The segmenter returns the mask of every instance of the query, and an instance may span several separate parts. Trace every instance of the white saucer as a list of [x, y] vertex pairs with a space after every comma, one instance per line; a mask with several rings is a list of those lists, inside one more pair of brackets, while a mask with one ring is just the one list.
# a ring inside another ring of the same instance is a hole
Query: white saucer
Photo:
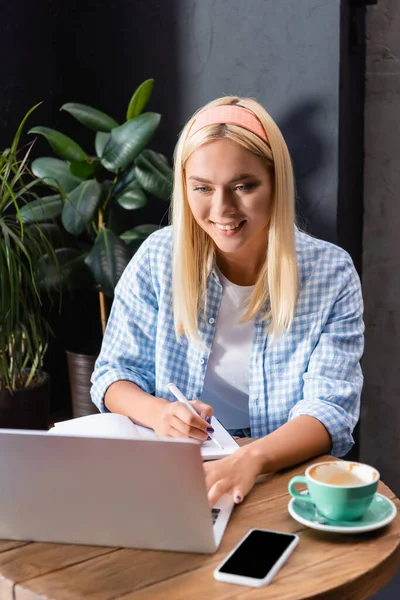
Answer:
[[360, 533], [376, 530], [390, 523], [395, 517], [397, 513], [397, 508], [391, 500], [380, 494], [376, 493], [370, 506], [361, 518], [353, 521], [333, 521], [326, 518], [318, 512], [314, 504], [293, 497], [288, 504], [288, 510], [291, 516], [300, 523], [316, 530], [351, 534]]

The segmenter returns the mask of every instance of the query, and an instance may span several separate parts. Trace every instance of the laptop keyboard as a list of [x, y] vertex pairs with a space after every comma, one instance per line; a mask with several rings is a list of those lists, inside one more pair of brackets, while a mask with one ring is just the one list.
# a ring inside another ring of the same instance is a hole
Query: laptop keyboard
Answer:
[[219, 508], [212, 508], [211, 510], [212, 520], [212, 524], [214, 525], [219, 515], [221, 509]]

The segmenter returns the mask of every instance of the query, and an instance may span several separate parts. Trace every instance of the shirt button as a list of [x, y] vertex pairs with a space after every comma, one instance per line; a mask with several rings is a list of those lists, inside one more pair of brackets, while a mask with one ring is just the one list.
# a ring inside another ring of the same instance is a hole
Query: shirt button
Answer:
[[211, 317], [210, 319], [209, 317], [208, 323], [212, 325], [213, 324], [215, 323], [215, 319]]
[[202, 365], [205, 363], [205, 359], [204, 358], [200, 358], [199, 363], [200, 361], [201, 366]]

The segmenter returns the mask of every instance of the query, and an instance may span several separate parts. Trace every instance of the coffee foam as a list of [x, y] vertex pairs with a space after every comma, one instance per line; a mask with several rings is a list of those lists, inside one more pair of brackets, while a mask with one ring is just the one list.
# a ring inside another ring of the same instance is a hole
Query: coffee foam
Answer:
[[360, 463], [341, 461], [343, 462], [331, 462], [318, 464], [310, 468], [308, 475], [316, 481], [330, 485], [349, 487], [353, 487], [367, 485], [374, 482], [378, 477], [378, 472], [374, 469]]

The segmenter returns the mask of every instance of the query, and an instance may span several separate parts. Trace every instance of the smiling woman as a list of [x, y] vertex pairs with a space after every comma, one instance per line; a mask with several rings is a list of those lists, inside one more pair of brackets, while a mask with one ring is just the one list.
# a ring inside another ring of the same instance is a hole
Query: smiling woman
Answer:
[[[116, 289], [114, 303], [93, 377], [92, 399], [101, 411], [110, 410], [127, 416], [165, 436], [206, 440], [209, 419], [213, 413], [231, 433], [240, 430], [258, 439], [226, 458], [204, 464], [211, 505], [225, 492], [240, 503], [261, 473], [282, 469], [328, 451], [337, 456], [345, 455], [353, 444], [352, 432], [358, 418], [362, 378], [359, 362], [363, 349], [363, 305], [359, 279], [348, 254], [338, 247], [306, 235], [295, 226], [295, 197], [293, 172], [288, 149], [279, 128], [267, 112], [254, 100], [227, 96], [211, 102], [194, 114], [182, 131], [175, 152], [174, 183], [171, 226], [149, 236], [126, 269]], [[173, 399], [167, 384], [173, 380], [187, 398], [191, 399], [197, 415]]]

